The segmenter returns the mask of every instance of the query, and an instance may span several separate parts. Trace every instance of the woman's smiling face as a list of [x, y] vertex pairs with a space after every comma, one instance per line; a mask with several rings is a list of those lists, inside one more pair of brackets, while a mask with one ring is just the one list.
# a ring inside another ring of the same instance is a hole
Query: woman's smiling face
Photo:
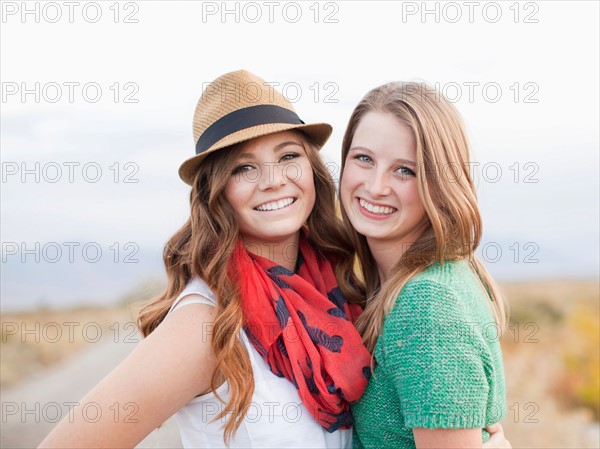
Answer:
[[234, 209], [241, 236], [247, 247], [275, 242], [281, 243], [296, 239], [312, 210], [315, 202], [315, 189], [312, 168], [299, 133], [292, 131], [285, 131], [253, 139], [244, 146], [234, 165], [224, 193], [227, 200]]
[[416, 145], [413, 133], [409, 126], [390, 113], [379, 111], [371, 111], [364, 115], [357, 126], [346, 159], [340, 189], [342, 204], [353, 227], [369, 241], [384, 241], [392, 245], [415, 242], [422, 230], [421, 224], [426, 212], [419, 195], [416, 173]]

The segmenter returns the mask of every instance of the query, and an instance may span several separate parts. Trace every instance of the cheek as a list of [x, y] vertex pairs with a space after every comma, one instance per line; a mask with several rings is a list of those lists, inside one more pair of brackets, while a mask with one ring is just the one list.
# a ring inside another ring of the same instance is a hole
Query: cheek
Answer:
[[403, 191], [403, 195], [406, 201], [413, 203], [420, 202], [420, 200], [418, 192], [418, 187], [416, 182], [412, 181], [413, 182], [409, 182], [405, 183]]
[[306, 189], [309, 195], [314, 199], [316, 196], [316, 192], [315, 181], [313, 177], [310, 177], [310, 179], [308, 179], [306, 185]]
[[312, 168], [307, 160], [307, 163], [298, 165], [291, 165], [286, 171], [286, 175], [290, 181], [296, 184], [302, 191], [305, 197], [311, 201], [311, 208], [313, 207], [316, 196], [315, 182], [314, 175]]
[[231, 181], [229, 181], [225, 188], [223, 192], [225, 199], [233, 206], [235, 198], [235, 190], [232, 185]]
[[314, 176], [310, 165], [307, 161], [303, 161], [299, 162], [295, 161], [291, 161], [282, 168], [282, 174], [285, 180], [289, 183], [298, 184], [296, 185], [300, 186], [305, 189], [307, 188], [310, 182], [312, 182]]
[[424, 213], [424, 206], [419, 195], [418, 187], [417, 182], [411, 182], [404, 186], [401, 195], [401, 202], [406, 206], [413, 208], [414, 211], [420, 214]]
[[244, 188], [243, 182], [236, 181], [233, 177], [229, 181], [224, 191], [224, 195], [226, 199], [233, 208], [235, 213], [239, 214], [244, 204], [247, 200], [247, 189]]
[[345, 208], [350, 200], [352, 192], [357, 184], [358, 178], [358, 174], [353, 168], [351, 164], [350, 165], [346, 165], [341, 177], [340, 188], [340, 194], [342, 201]]
[[315, 182], [312, 178], [303, 186], [304, 196], [308, 200], [307, 204], [307, 208], [309, 212], [313, 210], [315, 204], [316, 198], [316, 193]]

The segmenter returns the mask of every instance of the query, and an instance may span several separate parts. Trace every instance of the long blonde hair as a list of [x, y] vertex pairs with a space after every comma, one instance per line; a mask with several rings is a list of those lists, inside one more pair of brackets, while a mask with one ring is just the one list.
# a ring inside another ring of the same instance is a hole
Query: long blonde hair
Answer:
[[388, 280], [381, 286], [376, 264], [365, 238], [353, 229], [346, 213], [342, 210], [343, 220], [357, 251], [368, 298], [365, 310], [356, 324], [369, 351], [373, 352], [386, 315], [391, 311], [398, 295], [408, 281], [433, 263], [448, 260], [468, 259], [472, 269], [477, 275], [492, 301], [492, 310], [496, 321], [504, 330], [507, 316], [504, 302], [498, 288], [484, 266], [474, 254], [481, 240], [482, 223], [477, 204], [475, 188], [469, 170], [469, 146], [462, 120], [456, 108], [431, 87], [423, 83], [394, 82], [383, 85], [368, 92], [353, 111], [342, 143], [342, 178], [346, 158], [359, 122], [368, 112], [375, 111], [390, 113], [407, 125], [413, 132], [416, 143], [417, 180], [419, 195], [426, 212], [427, 222], [421, 235], [402, 255], [392, 269]]
[[[237, 158], [246, 143], [242, 143], [210, 154], [203, 161], [195, 176], [190, 197], [191, 215], [185, 224], [172, 236], [164, 247], [163, 258], [168, 278], [166, 290], [147, 304], [140, 313], [138, 320], [143, 336], [147, 336], [162, 322], [175, 299], [195, 274], [203, 279], [215, 294], [218, 300], [211, 343], [216, 359], [216, 366], [211, 381], [211, 389], [215, 393], [222, 376], [229, 383], [230, 399], [215, 420], [219, 419], [231, 413], [224, 427], [224, 440], [226, 445], [241, 423], [249, 408], [254, 389], [254, 381], [249, 356], [237, 336], [244, 325], [239, 291], [228, 275], [228, 264], [238, 238], [238, 227], [232, 207], [225, 198], [224, 191]], [[353, 272], [354, 251], [341, 222], [331, 211], [331, 205], [335, 203], [335, 185], [327, 169], [318, 155], [317, 148], [304, 133], [299, 132], [312, 168], [310, 175], [314, 177], [316, 196], [315, 205], [307, 221], [308, 237], [332, 263], [341, 290], [345, 298], [351, 302], [360, 303], [364, 301], [364, 288]]]

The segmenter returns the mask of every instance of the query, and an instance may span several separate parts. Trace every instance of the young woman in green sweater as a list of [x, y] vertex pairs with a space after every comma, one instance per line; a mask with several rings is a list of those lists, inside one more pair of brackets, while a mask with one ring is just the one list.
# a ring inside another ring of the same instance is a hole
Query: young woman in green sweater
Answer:
[[505, 389], [501, 354], [498, 338], [506, 319], [503, 301], [492, 279], [474, 254], [481, 238], [482, 224], [469, 167], [469, 148], [460, 114], [440, 93], [422, 83], [390, 83], [371, 90], [353, 111], [343, 142], [340, 193], [344, 219], [358, 252], [368, 294], [366, 308], [356, 324], [374, 358], [373, 375], [363, 396], [352, 408], [355, 419], [354, 448], [447, 448], [480, 447], [488, 437], [485, 427], [502, 419], [505, 413]]

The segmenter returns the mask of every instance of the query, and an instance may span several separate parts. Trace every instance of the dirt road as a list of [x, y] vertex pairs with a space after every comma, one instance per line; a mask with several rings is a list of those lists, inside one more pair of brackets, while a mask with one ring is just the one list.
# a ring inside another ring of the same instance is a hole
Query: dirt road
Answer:
[[[97, 383], [126, 357], [133, 348], [135, 343], [116, 343], [109, 338], [100, 341], [91, 349], [75, 355], [61, 364], [39, 373], [35, 378], [29, 379], [16, 387], [1, 392], [2, 414], [0, 448], [29, 448], [36, 447], [62, 417], [68, 414], [72, 403], [77, 402]], [[151, 434], [137, 448], [182, 448], [178, 428], [176, 423], [171, 419]], [[88, 410], [93, 414], [94, 410]]]

